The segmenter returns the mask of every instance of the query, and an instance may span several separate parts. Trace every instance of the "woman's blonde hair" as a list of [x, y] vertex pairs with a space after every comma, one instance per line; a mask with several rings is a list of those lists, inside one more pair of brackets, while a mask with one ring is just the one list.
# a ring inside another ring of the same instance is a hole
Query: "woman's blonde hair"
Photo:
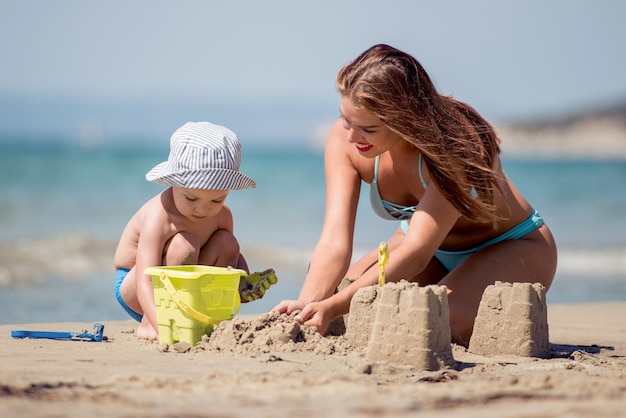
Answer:
[[439, 94], [422, 65], [412, 56], [387, 45], [379, 44], [370, 48], [340, 70], [337, 77], [336, 86], [341, 96], [349, 98], [356, 106], [372, 112], [390, 129], [412, 144], [422, 153], [423, 159], [435, 184], [447, 199], [466, 217], [473, 220], [494, 221], [498, 218], [495, 213], [494, 194], [499, 188], [495, 165], [500, 151], [498, 138], [492, 126], [470, 106], [451, 97]]

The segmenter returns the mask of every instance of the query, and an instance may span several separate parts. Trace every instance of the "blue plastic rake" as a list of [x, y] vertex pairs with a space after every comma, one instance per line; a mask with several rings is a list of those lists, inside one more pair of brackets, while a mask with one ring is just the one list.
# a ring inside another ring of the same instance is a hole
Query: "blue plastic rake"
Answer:
[[43, 331], [17, 330], [12, 330], [10, 335], [14, 338], [38, 338], [62, 340], [77, 341], [89, 341], [100, 342], [105, 339], [103, 336], [104, 325], [98, 323], [94, 323], [94, 328], [93, 333], [89, 333], [86, 329], [82, 332], [65, 332]]

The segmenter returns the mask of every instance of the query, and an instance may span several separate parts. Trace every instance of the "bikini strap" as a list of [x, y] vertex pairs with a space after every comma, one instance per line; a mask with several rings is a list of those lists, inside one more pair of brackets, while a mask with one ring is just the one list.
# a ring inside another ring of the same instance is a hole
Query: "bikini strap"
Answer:
[[375, 158], [375, 162], [374, 173], [372, 181], [372, 183], [377, 183], [378, 172], [379, 168], [379, 163], [380, 155], [377, 155]]
[[418, 160], [418, 164], [419, 170], [418, 169], [420, 179], [425, 190], [426, 188], [427, 190], [428, 185], [424, 179], [423, 177], [422, 170], [422, 153], [420, 153], [419, 156]]

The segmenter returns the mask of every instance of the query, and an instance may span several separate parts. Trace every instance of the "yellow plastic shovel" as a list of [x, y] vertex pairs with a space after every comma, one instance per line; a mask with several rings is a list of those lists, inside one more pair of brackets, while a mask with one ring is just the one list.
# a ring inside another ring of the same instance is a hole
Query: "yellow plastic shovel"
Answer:
[[379, 285], [382, 286], [385, 284], [385, 266], [389, 261], [389, 251], [387, 242], [381, 242], [378, 248], [379, 252], [378, 256], [379, 274]]

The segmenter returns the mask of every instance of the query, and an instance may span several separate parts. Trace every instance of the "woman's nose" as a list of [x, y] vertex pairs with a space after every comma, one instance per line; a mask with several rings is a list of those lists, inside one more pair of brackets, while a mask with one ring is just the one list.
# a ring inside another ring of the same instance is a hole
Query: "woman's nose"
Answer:
[[358, 136], [357, 131], [353, 128], [355, 127], [350, 127], [348, 130], [348, 139], [350, 143], [353, 143], [358, 142]]

